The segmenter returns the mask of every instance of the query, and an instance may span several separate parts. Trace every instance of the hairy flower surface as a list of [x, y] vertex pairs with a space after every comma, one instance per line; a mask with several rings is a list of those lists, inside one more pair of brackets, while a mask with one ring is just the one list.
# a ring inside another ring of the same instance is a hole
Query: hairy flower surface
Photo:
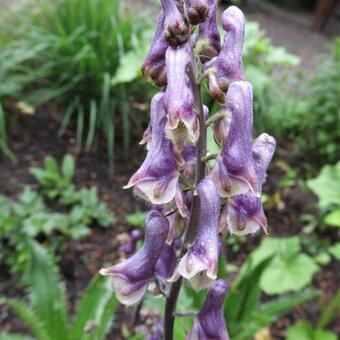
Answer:
[[165, 135], [164, 129], [166, 121], [166, 115], [164, 109], [163, 101], [164, 93], [159, 93], [154, 96], [151, 105], [151, 124], [152, 136], [148, 152], [145, 160], [141, 166], [131, 178], [128, 183], [124, 188], [129, 188], [134, 186], [139, 190], [136, 190], [137, 195], [145, 197], [154, 204], [162, 204], [170, 202], [175, 196], [178, 185], [178, 172], [171, 141]]
[[250, 190], [257, 195], [258, 187], [255, 171], [252, 153], [252, 128], [253, 122], [252, 99], [252, 88], [249, 82], [241, 81], [236, 81], [231, 84], [227, 94], [225, 107], [231, 115], [230, 127], [221, 153], [210, 175], [218, 187], [222, 197], [229, 197], [240, 194], [246, 193]]
[[169, 227], [167, 219], [158, 211], [153, 210], [146, 216], [145, 239], [143, 247], [133, 256], [127, 260], [108, 268], [101, 269], [100, 274], [111, 277], [113, 290], [114, 290], [119, 301], [124, 304], [129, 305], [135, 304], [142, 299], [150, 282], [153, 278], [155, 265], [161, 254], [165, 243]]
[[211, 95], [219, 102], [223, 103], [225, 94], [230, 84], [234, 81], [243, 80], [244, 77], [243, 72], [243, 66], [242, 59], [244, 36], [244, 27], [245, 19], [242, 11], [235, 6], [231, 6], [223, 12], [222, 19], [222, 24], [223, 28], [226, 32], [222, 49], [213, 64], [212, 70], [209, 73], [209, 86]]
[[217, 265], [219, 253], [218, 226], [218, 222], [220, 207], [220, 199], [219, 194], [213, 182], [208, 179], [204, 179], [200, 183], [197, 189], [200, 200], [200, 204], [201, 208], [199, 222], [199, 229], [197, 237], [193, 244], [180, 261], [176, 272], [172, 280], [176, 280], [180, 275], [189, 280], [192, 285], [195, 289], [205, 288], [211, 281], [216, 279], [217, 271]]
[[164, 35], [165, 14], [162, 9], [159, 15], [158, 20], [156, 31], [150, 49], [142, 66], [142, 70], [143, 76], [147, 79], [151, 81], [158, 86], [164, 86], [166, 83], [165, 60], [165, 54], [167, 49], [169, 45], [166, 41]]
[[175, 47], [184, 43], [189, 40], [189, 26], [183, 14], [184, 10], [182, 6], [182, 1], [174, 0], [160, 0], [165, 14], [164, 35], [167, 42], [171, 45]]
[[224, 300], [228, 290], [228, 286], [226, 282], [222, 280], [217, 280], [214, 284], [209, 290], [207, 297], [204, 304], [195, 321], [192, 329], [190, 333], [187, 338], [187, 340], [229, 340], [229, 336], [227, 330], [224, 318], [223, 309]]
[[209, 9], [207, 17], [205, 21], [200, 25], [199, 32], [196, 45], [201, 62], [204, 63], [209, 60], [213, 58], [219, 54], [221, 48], [220, 41], [220, 36], [217, 25], [216, 18], [217, 4], [217, 0], [208, 0]]

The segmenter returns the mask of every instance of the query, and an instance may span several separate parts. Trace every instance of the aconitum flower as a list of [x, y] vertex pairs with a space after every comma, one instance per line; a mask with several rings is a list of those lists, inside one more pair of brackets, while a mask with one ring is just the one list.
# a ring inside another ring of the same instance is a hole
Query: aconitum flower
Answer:
[[187, 72], [191, 66], [192, 58], [192, 53], [190, 45], [188, 43], [176, 48], [169, 47], [166, 53], [166, 68], [168, 81], [164, 96], [164, 105], [168, 118], [169, 129], [174, 130], [174, 138], [173, 142], [176, 143], [177, 135], [181, 139], [182, 134], [181, 131], [183, 126], [186, 128], [188, 136], [188, 140], [194, 144], [197, 141], [199, 133], [199, 128], [197, 116], [193, 110], [194, 101], [189, 79]]
[[228, 290], [228, 286], [226, 282], [222, 280], [217, 280], [214, 284], [209, 290], [207, 297], [203, 306], [196, 318], [192, 329], [190, 333], [187, 338], [187, 340], [229, 340], [229, 336], [227, 330], [224, 318], [223, 308], [224, 300]]
[[166, 114], [164, 110], [163, 100], [164, 94], [160, 92], [153, 97], [151, 105], [151, 126], [152, 134], [149, 149], [145, 160], [141, 166], [131, 178], [128, 183], [124, 188], [129, 188], [133, 186], [137, 187], [136, 194], [144, 197], [154, 204], [162, 204], [170, 202], [175, 196], [178, 185], [178, 172], [171, 141], [165, 135], [164, 129], [166, 121]]
[[220, 41], [220, 36], [217, 25], [216, 18], [217, 4], [218, 0], [208, 0], [209, 8], [208, 14], [206, 19], [200, 26], [196, 46], [201, 62], [204, 63], [209, 60], [213, 58], [219, 54], [221, 48]]
[[219, 252], [218, 227], [220, 207], [220, 199], [219, 194], [213, 182], [208, 179], [204, 179], [200, 183], [197, 190], [200, 200], [200, 206], [201, 208], [199, 222], [199, 229], [197, 237], [193, 244], [180, 261], [177, 269], [172, 281], [177, 279], [180, 275], [189, 280], [193, 287], [198, 290], [198, 289], [205, 288], [211, 281], [216, 279], [217, 271], [217, 267]]
[[145, 239], [143, 247], [132, 257], [120, 263], [108, 268], [104, 268], [100, 270], [100, 274], [111, 277], [112, 286], [119, 301], [123, 304], [128, 305], [132, 305], [141, 300], [144, 295], [149, 284], [153, 278], [155, 265], [161, 254], [165, 243], [169, 227], [167, 219], [158, 211], [153, 210], [146, 216]]
[[[250, 233], [254, 233], [261, 228], [267, 233], [267, 220], [263, 208], [261, 198], [254, 195], [254, 194], [250, 192], [248, 193], [235, 196], [231, 198], [225, 208], [227, 211], [227, 218], [221, 218], [225, 216], [222, 211], [220, 222], [220, 228], [224, 223], [232, 234], [243, 235]], [[254, 141], [252, 152], [258, 186], [258, 192], [262, 192], [262, 187], [266, 172], [275, 150], [275, 139], [267, 134], [263, 133]]]
[[131, 233], [129, 241], [121, 246], [120, 249], [124, 254], [129, 256], [135, 253], [137, 244], [140, 239], [142, 238], [142, 234], [140, 230], [136, 229], [131, 232]]
[[158, 86], [164, 86], [166, 83], [165, 60], [165, 54], [167, 49], [169, 45], [166, 41], [164, 35], [164, 31], [165, 17], [164, 12], [162, 9], [159, 15], [156, 31], [150, 48], [150, 49], [142, 66], [142, 70], [143, 76], [147, 79], [151, 81]]
[[192, 25], [196, 25], [202, 22], [204, 22], [208, 14], [209, 7], [207, 1], [208, 0], [185, 0], [186, 8], [186, 13], [188, 17], [189, 21]]
[[184, 43], [189, 40], [189, 26], [185, 17], [183, 14], [184, 10], [182, 7], [182, 1], [174, 0], [161, 0], [161, 2], [165, 15], [164, 33], [166, 41], [171, 45], [175, 47]]
[[252, 128], [253, 122], [252, 99], [252, 88], [249, 82], [241, 81], [236, 81], [231, 84], [227, 94], [225, 107], [227, 111], [231, 113], [231, 121], [228, 135], [225, 139], [225, 143], [210, 176], [214, 181], [218, 188], [222, 197], [229, 197], [240, 194], [246, 193], [250, 190], [258, 195], [258, 187], [252, 154]]
[[212, 68], [209, 72], [209, 86], [211, 95], [219, 102], [223, 103], [225, 94], [229, 86], [233, 81], [242, 80], [244, 79], [243, 71], [242, 56], [244, 37], [244, 27], [245, 19], [243, 13], [235, 6], [231, 6], [225, 10], [222, 16], [222, 24], [223, 28], [226, 32], [222, 49], [220, 53], [214, 62]]

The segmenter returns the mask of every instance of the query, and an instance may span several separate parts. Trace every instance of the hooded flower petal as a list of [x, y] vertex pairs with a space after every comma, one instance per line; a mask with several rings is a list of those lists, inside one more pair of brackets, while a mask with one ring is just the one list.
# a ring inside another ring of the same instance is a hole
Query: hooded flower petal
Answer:
[[168, 48], [166, 55], [166, 69], [168, 81], [166, 90], [164, 96], [164, 106], [168, 116], [168, 122], [170, 130], [173, 130], [174, 138], [173, 140], [179, 139], [178, 145], [183, 137], [183, 124], [186, 129], [189, 141], [194, 145], [198, 139], [199, 129], [198, 119], [193, 110], [194, 100], [187, 73], [192, 61], [192, 54], [190, 44], [185, 44], [177, 48]]
[[166, 41], [164, 35], [165, 14], [162, 9], [159, 15], [156, 31], [150, 48], [150, 49], [142, 66], [142, 72], [144, 77], [154, 83], [158, 86], [164, 86], [166, 83], [165, 60], [165, 56], [166, 50], [169, 45]]
[[146, 216], [145, 239], [143, 247], [133, 256], [127, 260], [108, 268], [104, 268], [100, 270], [101, 275], [111, 276], [113, 289], [115, 292], [119, 301], [124, 304], [129, 305], [135, 304], [143, 297], [148, 286], [153, 277], [155, 265], [162, 251], [167, 235], [169, 227], [167, 219], [158, 211], [153, 210]]
[[189, 40], [189, 26], [183, 14], [182, 2], [175, 0], [160, 0], [165, 14], [165, 30], [164, 32], [166, 41], [171, 45], [175, 47], [184, 43]]
[[222, 280], [217, 280], [214, 284], [209, 290], [207, 297], [204, 304], [195, 321], [192, 329], [190, 333], [187, 338], [187, 340], [229, 340], [229, 336], [227, 330], [224, 318], [223, 307], [224, 301], [228, 288], [227, 283]]
[[148, 152], [145, 160], [141, 166], [131, 178], [128, 183], [124, 188], [136, 187], [135, 193], [144, 198], [146, 198], [154, 204], [163, 204], [171, 201], [175, 196], [178, 183], [178, 176], [177, 167], [174, 155], [171, 141], [165, 136], [164, 129], [166, 121], [166, 117], [163, 104], [163, 93], [159, 93], [154, 96], [151, 105], [151, 124], [152, 136]]
[[201, 62], [204, 63], [209, 60], [213, 58], [219, 54], [221, 48], [220, 41], [220, 35], [218, 29], [216, 20], [217, 0], [208, 0], [209, 8], [208, 14], [206, 20], [201, 23], [198, 36], [196, 45], [198, 53], [200, 57]]
[[197, 189], [200, 200], [201, 207], [199, 223], [199, 229], [197, 237], [192, 246], [180, 261], [177, 270], [173, 279], [174, 280], [180, 275], [189, 280], [195, 289], [200, 289], [206, 287], [212, 280], [216, 279], [217, 271], [217, 265], [219, 252], [218, 229], [218, 221], [220, 209], [220, 201], [219, 194], [213, 182], [208, 179], [203, 179], [200, 183]]
[[185, 0], [186, 8], [186, 13], [188, 17], [189, 21], [192, 25], [196, 25], [202, 22], [204, 22], [208, 14], [209, 7], [207, 1], [205, 0]]
[[239, 194], [245, 193], [249, 190], [257, 194], [258, 190], [257, 181], [252, 155], [252, 127], [253, 123], [252, 100], [252, 87], [248, 82], [242, 81], [234, 81], [231, 85], [228, 91], [225, 104], [226, 108], [231, 114], [231, 119], [229, 131], [227, 136], [221, 153], [210, 175], [218, 187], [222, 197], [230, 197]]
[[[243, 235], [257, 232], [261, 227], [267, 234], [267, 220], [263, 208], [261, 198], [255, 196], [251, 193], [243, 194], [232, 197], [229, 201], [228, 208], [228, 213], [226, 223], [232, 234]], [[272, 137], [264, 133], [259, 136], [254, 142], [252, 150], [254, 161], [258, 185], [258, 191], [261, 192], [264, 178], [271, 159], [275, 150], [275, 139]], [[220, 223], [224, 223], [221, 220], [220, 218]]]
[[218, 101], [223, 102], [224, 100], [222, 93], [225, 94], [231, 82], [244, 79], [243, 71], [242, 56], [244, 37], [244, 27], [245, 19], [242, 11], [235, 6], [231, 6], [225, 10], [222, 16], [222, 26], [226, 32], [222, 49], [215, 62], [212, 70], [209, 74], [209, 86], [211, 94]]

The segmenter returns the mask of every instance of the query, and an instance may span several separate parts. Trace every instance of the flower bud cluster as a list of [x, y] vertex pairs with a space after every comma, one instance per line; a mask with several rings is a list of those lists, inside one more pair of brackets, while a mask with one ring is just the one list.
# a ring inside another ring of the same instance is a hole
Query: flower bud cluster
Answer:
[[[217, 279], [218, 260], [222, 246], [221, 239], [227, 229], [231, 234], [242, 235], [256, 232], [262, 228], [267, 233], [267, 220], [262, 207], [261, 194], [266, 172], [275, 149], [275, 139], [264, 133], [253, 140], [253, 94], [251, 84], [244, 80], [242, 57], [245, 19], [243, 13], [234, 5], [225, 10], [222, 16], [222, 26], [225, 32], [222, 46], [216, 22], [217, 0], [161, 0], [162, 7], [152, 45], [142, 67], [143, 76], [161, 88], [151, 101], [150, 122], [141, 143], [147, 143], [147, 155], [139, 169], [133, 174], [125, 188], [133, 188], [136, 195], [151, 203], [152, 208], [146, 219], [144, 246], [126, 261], [102, 270], [102, 274], [111, 276], [113, 289], [121, 303], [129, 305], [140, 301], [151, 283], [156, 284], [164, 294], [168, 294], [168, 282], [174, 282], [181, 277], [189, 281], [194, 289], [209, 289], [205, 304], [197, 317], [188, 339], [229, 339], [222, 314], [227, 287], [225, 282]], [[205, 148], [206, 126], [213, 121], [214, 139], [221, 149], [213, 166], [207, 160], [202, 174], [198, 175], [199, 166], [204, 160]], [[210, 94], [220, 105], [220, 111], [210, 118], [208, 108], [202, 105], [199, 87], [202, 81], [207, 81]], [[193, 226], [197, 232], [191, 245], [186, 245], [186, 236]], [[193, 34], [195, 25], [199, 25], [198, 34]]]

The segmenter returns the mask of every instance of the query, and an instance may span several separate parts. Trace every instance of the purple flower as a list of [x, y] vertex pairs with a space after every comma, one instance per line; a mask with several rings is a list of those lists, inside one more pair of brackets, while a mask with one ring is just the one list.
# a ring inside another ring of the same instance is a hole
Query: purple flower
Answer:
[[115, 292], [119, 301], [126, 305], [131, 305], [136, 303], [141, 300], [145, 293], [148, 286], [154, 275], [154, 268], [157, 261], [162, 252], [169, 228], [168, 221], [160, 212], [153, 210], [146, 216], [145, 239], [143, 247], [133, 256], [127, 260], [108, 268], [104, 268], [100, 270], [101, 275], [111, 276], [113, 289]]
[[140, 230], [139, 230], [136, 229], [131, 232], [131, 236], [129, 241], [120, 247], [120, 249], [124, 254], [129, 256], [135, 253], [137, 244], [140, 239], [142, 238], [142, 234]]
[[219, 54], [221, 48], [220, 41], [220, 35], [218, 29], [216, 20], [217, 0], [208, 0], [209, 8], [208, 16], [204, 22], [200, 26], [199, 32], [196, 45], [201, 62], [204, 63], [209, 60], [213, 58]]
[[166, 70], [168, 81], [164, 97], [164, 106], [168, 116], [168, 121], [169, 129], [173, 130], [174, 140], [183, 138], [183, 132], [186, 129], [189, 141], [194, 145], [198, 139], [199, 129], [198, 119], [193, 110], [194, 100], [187, 73], [188, 68], [192, 66], [191, 63], [193, 57], [189, 43], [176, 48], [169, 47], [166, 53]]
[[[220, 221], [220, 225], [226, 225], [231, 233], [239, 235], [243, 235], [257, 232], [261, 227], [267, 234], [267, 220], [263, 208], [261, 198], [256, 196], [249, 192], [250, 193], [235, 196], [230, 199], [228, 205], [224, 209], [228, 210], [227, 218], [222, 218], [223, 212]], [[252, 151], [257, 179], [258, 187], [258, 192], [262, 192], [262, 186], [268, 166], [275, 150], [275, 139], [267, 134], [263, 133], [254, 141]]]
[[165, 22], [164, 27], [165, 29], [164, 33], [166, 41], [171, 45], [175, 47], [184, 43], [189, 40], [189, 26], [183, 14], [182, 1], [174, 0], [160, 0], [165, 14]]
[[187, 338], [187, 340], [229, 340], [229, 336], [227, 330], [224, 318], [223, 307], [225, 297], [227, 293], [228, 287], [227, 283], [222, 280], [217, 280], [214, 284], [209, 290], [207, 297], [204, 304], [195, 321], [192, 329], [190, 333]]
[[171, 142], [165, 135], [164, 129], [166, 121], [166, 115], [164, 109], [163, 101], [164, 93], [158, 93], [153, 97], [151, 105], [151, 128], [152, 134], [149, 149], [145, 160], [141, 166], [131, 178], [128, 183], [124, 188], [130, 188], [134, 185], [136, 194], [148, 200], [154, 204], [162, 204], [170, 202], [175, 196], [178, 188], [178, 176], [179, 176]]
[[220, 201], [219, 194], [213, 182], [209, 179], [203, 179], [200, 183], [197, 189], [200, 200], [201, 209], [199, 223], [199, 229], [197, 237], [193, 244], [188, 251], [180, 261], [175, 274], [171, 280], [172, 281], [176, 280], [180, 275], [189, 280], [193, 287], [198, 290], [199, 289], [204, 288], [211, 283], [211, 281], [216, 279], [218, 258], [219, 254], [218, 225], [218, 221], [220, 209]]
[[186, 13], [188, 17], [189, 21], [192, 25], [196, 25], [202, 22], [204, 22], [208, 14], [209, 7], [207, 1], [205, 0], [185, 0], [186, 8]]
[[165, 54], [169, 44], [165, 41], [164, 32], [165, 15], [162, 9], [159, 15], [156, 31], [150, 48], [150, 49], [142, 66], [142, 72], [144, 77], [154, 83], [158, 86], [164, 86], [166, 83], [165, 60]]
[[244, 79], [243, 72], [242, 56], [244, 37], [244, 25], [245, 19], [241, 10], [234, 6], [231, 6], [225, 10], [222, 16], [222, 25], [226, 33], [221, 51], [219, 55], [216, 59], [212, 68], [209, 73], [209, 86], [211, 95], [219, 102], [224, 102], [224, 96], [231, 82]]
[[252, 88], [249, 82], [241, 81], [236, 81], [231, 84], [227, 94], [225, 107], [227, 111], [231, 113], [231, 119], [229, 131], [224, 144], [222, 151], [210, 175], [216, 184], [222, 197], [229, 197], [240, 194], [246, 193], [250, 190], [258, 195], [258, 187], [252, 154], [252, 127], [253, 123], [252, 100]]

